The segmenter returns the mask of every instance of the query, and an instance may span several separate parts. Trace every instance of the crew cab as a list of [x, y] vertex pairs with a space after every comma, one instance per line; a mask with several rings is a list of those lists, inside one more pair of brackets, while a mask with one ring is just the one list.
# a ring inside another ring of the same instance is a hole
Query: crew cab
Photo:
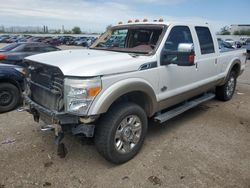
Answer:
[[201, 103], [209, 100], [215, 97], [220, 100], [227, 101], [231, 99], [235, 90], [237, 77], [243, 72], [246, 63], [245, 50], [233, 50], [220, 52], [215, 34], [207, 23], [167, 22], [161, 20], [153, 22], [135, 20], [125, 24], [120, 23], [105, 33], [88, 49], [53, 52], [28, 57], [24, 60], [29, 66], [28, 86], [25, 99], [30, 111], [34, 117], [35, 121], [44, 123], [43, 130], [55, 130], [57, 144], [61, 143], [64, 132], [70, 132], [74, 135], [83, 134], [87, 137], [94, 137], [97, 150], [108, 161], [118, 164], [126, 162], [133, 158], [139, 151], [142, 146], [147, 130], [149, 118], [162, 123]]

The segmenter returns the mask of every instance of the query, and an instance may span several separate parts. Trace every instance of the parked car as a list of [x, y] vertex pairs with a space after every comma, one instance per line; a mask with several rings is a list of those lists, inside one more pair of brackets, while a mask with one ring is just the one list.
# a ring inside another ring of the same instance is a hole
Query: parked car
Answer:
[[10, 65], [0, 64], [0, 113], [6, 112], [15, 109], [21, 103], [22, 99], [22, 93], [24, 90], [25, 84], [24, 86], [25, 80], [24, 82], [26, 71], [24, 68], [18, 66]]
[[0, 38], [0, 42], [2, 43], [6, 43], [6, 41], [11, 37], [7, 35], [2, 35]]
[[75, 38], [72, 36], [61, 36], [57, 39], [59, 40], [61, 44], [67, 44], [67, 42], [72, 40]]
[[33, 37], [30, 35], [23, 35], [19, 36], [15, 41], [12, 41], [17, 43], [18, 42], [28, 42], [29, 39]]
[[74, 45], [81, 46], [86, 46], [87, 42], [87, 37], [77, 37], [75, 40]]
[[231, 44], [222, 40], [218, 40], [219, 49], [222, 51], [226, 51], [231, 49], [231, 50], [235, 49]]
[[235, 43], [236, 42], [232, 39], [225, 39], [225, 42], [229, 43], [233, 46]]
[[76, 40], [76, 38], [74, 37], [70, 38], [68, 38], [65, 42], [66, 45], [74, 45]]
[[104, 34], [88, 49], [63, 51], [30, 56], [24, 59], [29, 65], [29, 72], [27, 92], [25, 100], [28, 105], [29, 111], [33, 116], [36, 122], [43, 121], [46, 125], [43, 130], [54, 130], [57, 144], [62, 144], [63, 133], [68, 131], [74, 135], [83, 134], [87, 137], [94, 137], [97, 150], [108, 161], [118, 164], [126, 162], [134, 157], [139, 151], [143, 144], [147, 130], [149, 118], [162, 123], [206, 101], [216, 98], [223, 101], [229, 101], [234, 94], [238, 76], [245, 70], [245, 49], [240, 49], [221, 52], [219, 48], [215, 33], [211, 29], [209, 24], [202, 24], [182, 22], [161, 22], [153, 22], [149, 23], [139, 22], [116, 26]]
[[87, 46], [85, 47], [90, 47], [96, 40], [98, 38], [94, 37], [88, 37], [87, 40]]
[[7, 43], [12, 43], [16, 41], [18, 37], [19, 36], [10, 36], [9, 38], [4, 41]]
[[243, 45], [241, 41], [235, 41], [234, 46], [236, 48], [241, 48]]
[[56, 46], [60, 45], [62, 43], [56, 38], [48, 38], [44, 40], [43, 39], [43, 43], [46, 43], [51, 45]]
[[23, 59], [28, 56], [37, 54], [42, 53], [56, 51], [60, 50], [60, 49], [52, 45], [41, 43], [32, 42], [34, 43], [29, 43], [23, 42], [25, 43], [13, 43], [4, 47], [1, 49], [0, 50], [0, 63], [11, 64], [22, 66], [27, 66], [23, 63]]
[[245, 41], [245, 43], [246, 45], [250, 44], [250, 38], [247, 38]]
[[250, 59], [250, 44], [249, 42], [246, 46], [247, 54], [247, 59]]

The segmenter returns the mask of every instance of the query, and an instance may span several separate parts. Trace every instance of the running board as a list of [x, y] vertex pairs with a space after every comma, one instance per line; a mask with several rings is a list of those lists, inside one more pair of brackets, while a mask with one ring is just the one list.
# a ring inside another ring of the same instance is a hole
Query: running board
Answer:
[[182, 105], [175, 108], [164, 113], [158, 115], [154, 117], [154, 120], [160, 123], [162, 123], [177, 116], [186, 111], [202, 103], [210, 100], [214, 98], [215, 96], [215, 94], [211, 93], [206, 93], [200, 97], [190, 101], [186, 102]]

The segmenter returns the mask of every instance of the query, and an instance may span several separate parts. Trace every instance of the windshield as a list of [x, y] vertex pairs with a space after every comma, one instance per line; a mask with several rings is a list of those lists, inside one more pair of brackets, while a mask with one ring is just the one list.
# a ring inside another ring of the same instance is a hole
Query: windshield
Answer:
[[15, 43], [8, 45], [0, 49], [2, 51], [8, 51], [12, 50], [20, 45], [21, 44]]
[[119, 28], [114, 28], [110, 31], [108, 31], [101, 36], [91, 47], [93, 49], [97, 49], [115, 51], [124, 52], [137, 53], [148, 54], [153, 52], [157, 45], [160, 37], [162, 33], [164, 26], [155, 25], [151, 26], [145, 25], [146, 26], [141, 25], [139, 26], [130, 26]]

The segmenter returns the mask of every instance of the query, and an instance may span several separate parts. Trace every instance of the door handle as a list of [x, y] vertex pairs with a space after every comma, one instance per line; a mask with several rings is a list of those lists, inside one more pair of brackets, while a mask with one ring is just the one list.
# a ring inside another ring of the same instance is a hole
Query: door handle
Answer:
[[198, 62], [195, 63], [195, 68], [198, 69]]

